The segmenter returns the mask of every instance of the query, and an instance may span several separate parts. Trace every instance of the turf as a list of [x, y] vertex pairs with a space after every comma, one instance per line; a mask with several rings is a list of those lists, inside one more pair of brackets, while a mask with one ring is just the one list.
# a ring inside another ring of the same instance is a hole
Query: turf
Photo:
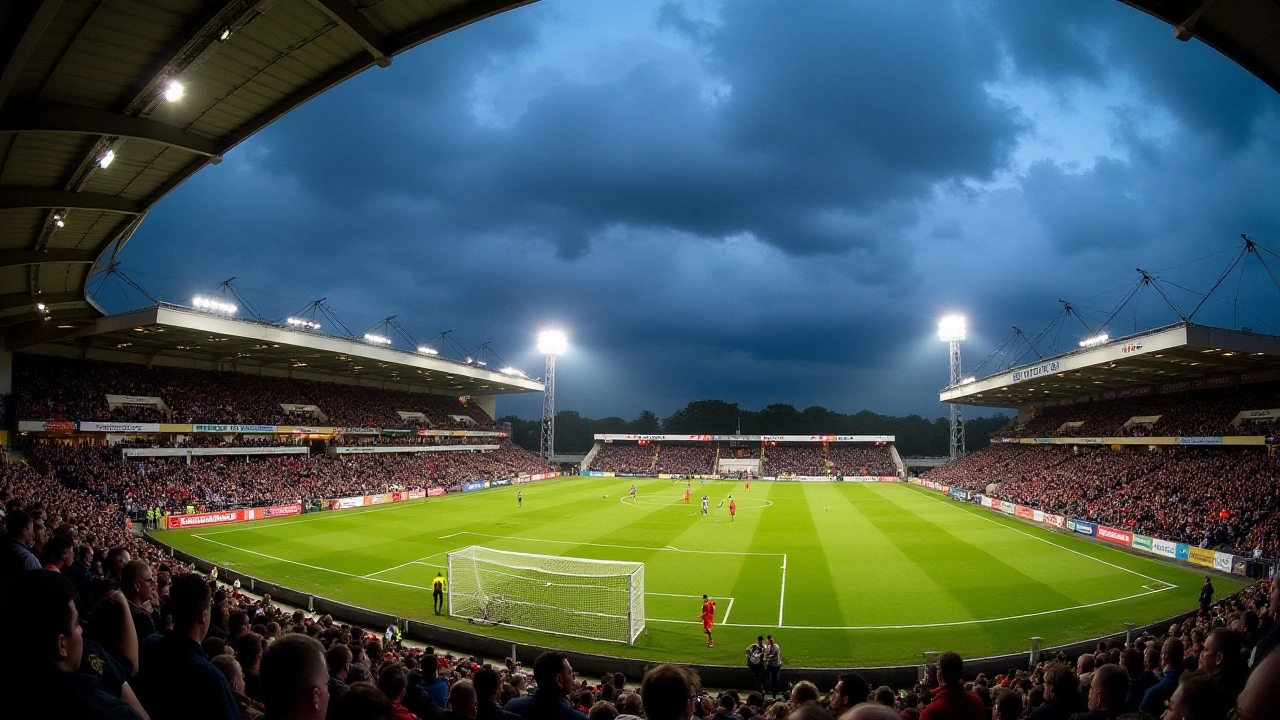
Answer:
[[[1124, 621], [1154, 622], [1194, 607], [1202, 580], [1200, 572], [1033, 526], [905, 484], [753, 483], [749, 494], [739, 482], [707, 482], [713, 512], [704, 518], [697, 509], [700, 481], [692, 481], [694, 504], [682, 503], [683, 480], [572, 478], [397, 504], [246, 524], [160, 533], [162, 540], [210, 561], [292, 588], [405, 617], [474, 630], [463, 621], [432, 614], [429, 586], [447, 551], [474, 544], [540, 554], [645, 562], [647, 631], [634, 646], [579, 640], [498, 627], [484, 631], [507, 639], [658, 660], [741, 665], [744, 649], [759, 634], [774, 634], [790, 667], [868, 666], [918, 663], [926, 650], [955, 650], [970, 658], [1022, 651], [1039, 635], [1047, 646], [1120, 632]], [[707, 648], [697, 620], [702, 592], [717, 599], [716, 648]], [[731, 493], [741, 508], [734, 522], [714, 505]], [[1236, 591], [1243, 582], [1215, 577], [1219, 595]], [[637, 504], [625, 497], [632, 482], [639, 488]], [[523, 490], [524, 506], [517, 509], [516, 490]]]

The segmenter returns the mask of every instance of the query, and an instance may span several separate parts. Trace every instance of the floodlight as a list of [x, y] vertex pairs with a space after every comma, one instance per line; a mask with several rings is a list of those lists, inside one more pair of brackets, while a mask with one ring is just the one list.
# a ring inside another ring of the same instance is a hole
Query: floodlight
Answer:
[[226, 41], [229, 37], [231, 33], [230, 29], [223, 29], [219, 37], [219, 41]]
[[379, 345], [390, 345], [392, 342], [390, 338], [372, 333], [365, 333], [363, 337], [365, 341]]
[[47, 306], [43, 303], [37, 303], [36, 308], [39, 312], [43, 312], [45, 311]]
[[234, 304], [230, 303], [226, 303], [215, 299], [197, 295], [192, 299], [192, 306], [197, 309], [203, 310], [214, 313], [218, 313], [232, 315], [238, 311], [238, 307]]
[[101, 156], [98, 162], [99, 166], [104, 169], [108, 168], [115, 158], [114, 150], [108, 148]]
[[164, 90], [164, 96], [167, 101], [174, 102], [180, 99], [183, 95], [185, 90], [183, 84], [175, 80], [170, 82]]
[[942, 318], [938, 324], [938, 335], [940, 340], [944, 342], [956, 342], [964, 340], [966, 336], [967, 326], [967, 321], [963, 316], [957, 315], [949, 315]]
[[290, 326], [308, 330], [318, 330], [322, 327], [320, 323], [310, 320], [292, 317], [288, 317], [286, 320], [286, 324]]
[[1109, 340], [1109, 336], [1105, 333], [1100, 333], [1098, 335], [1088, 338], [1079, 342], [1079, 346], [1083, 348], [1098, 346], [1105, 343]]
[[537, 343], [538, 350], [541, 354], [548, 355], [559, 355], [564, 353], [567, 348], [567, 336], [562, 330], [550, 329], [542, 331], [538, 336]]
[[963, 379], [960, 384], [964, 385], [972, 383], [976, 381], [976, 378], [972, 376]]
[[510, 376], [527, 377], [523, 371], [513, 367], [508, 366], [500, 369], [500, 372], [506, 375]]
[[61, 228], [65, 227], [65, 223], [62, 219], [59, 218], [55, 219], [55, 223], [56, 227]]
[[439, 354], [437, 350], [426, 345], [417, 347], [417, 351], [422, 354], [431, 356], [435, 356]]

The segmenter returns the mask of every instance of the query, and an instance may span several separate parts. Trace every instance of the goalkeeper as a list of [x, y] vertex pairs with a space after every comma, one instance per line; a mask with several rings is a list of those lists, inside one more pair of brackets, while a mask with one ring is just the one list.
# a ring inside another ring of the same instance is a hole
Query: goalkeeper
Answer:
[[444, 600], [445, 580], [441, 572], [438, 572], [432, 584], [433, 592], [433, 607], [435, 614], [439, 615], [442, 611], [444, 606]]

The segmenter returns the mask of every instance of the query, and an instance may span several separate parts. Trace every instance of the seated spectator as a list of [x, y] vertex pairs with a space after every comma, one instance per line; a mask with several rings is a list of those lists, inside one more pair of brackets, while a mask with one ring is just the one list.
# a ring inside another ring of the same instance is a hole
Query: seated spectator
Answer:
[[4, 711], [10, 717], [103, 718], [136, 719], [142, 717], [128, 703], [106, 692], [97, 678], [77, 671], [82, 661], [84, 646], [75, 599], [75, 589], [71, 582], [55, 571], [39, 569], [14, 578], [4, 604], [6, 618], [21, 618], [10, 630], [6, 662], [9, 666], [5, 675], [6, 692]]
[[[585, 720], [586, 716], [573, 708], [568, 701], [569, 694], [574, 690], [574, 675], [567, 656], [563, 653], [550, 651], [540, 654], [534, 664], [534, 680], [537, 685], [537, 691], [533, 695], [516, 699], [507, 704], [505, 710], [520, 716], [525, 720]], [[651, 713], [650, 720], [654, 720]]]

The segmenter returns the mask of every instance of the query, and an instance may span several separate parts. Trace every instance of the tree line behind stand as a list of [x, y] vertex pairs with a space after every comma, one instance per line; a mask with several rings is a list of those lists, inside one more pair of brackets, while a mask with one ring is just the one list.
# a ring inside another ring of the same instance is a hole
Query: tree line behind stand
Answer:
[[[798, 410], [790, 404], [774, 404], [757, 411], [740, 409], [737, 404], [716, 400], [694, 401], [663, 420], [647, 409], [631, 421], [616, 416], [596, 419], [587, 418], [574, 411], [559, 411], [556, 416], [556, 453], [585, 453], [592, 447], [595, 434], [735, 434], [741, 422], [741, 434], [799, 435], [818, 434], [861, 435], [894, 435], [899, 452], [904, 456], [944, 456], [948, 454], [949, 420], [943, 416], [930, 420], [915, 414], [903, 417], [882, 415], [865, 410], [854, 414], [839, 413], [819, 406]], [[990, 434], [1009, 423], [1009, 415], [997, 415], [992, 417], [968, 419], [965, 424], [968, 450], [972, 451], [987, 446]], [[540, 422], [507, 415], [500, 420], [511, 424], [514, 443], [536, 452], [539, 448]]]

